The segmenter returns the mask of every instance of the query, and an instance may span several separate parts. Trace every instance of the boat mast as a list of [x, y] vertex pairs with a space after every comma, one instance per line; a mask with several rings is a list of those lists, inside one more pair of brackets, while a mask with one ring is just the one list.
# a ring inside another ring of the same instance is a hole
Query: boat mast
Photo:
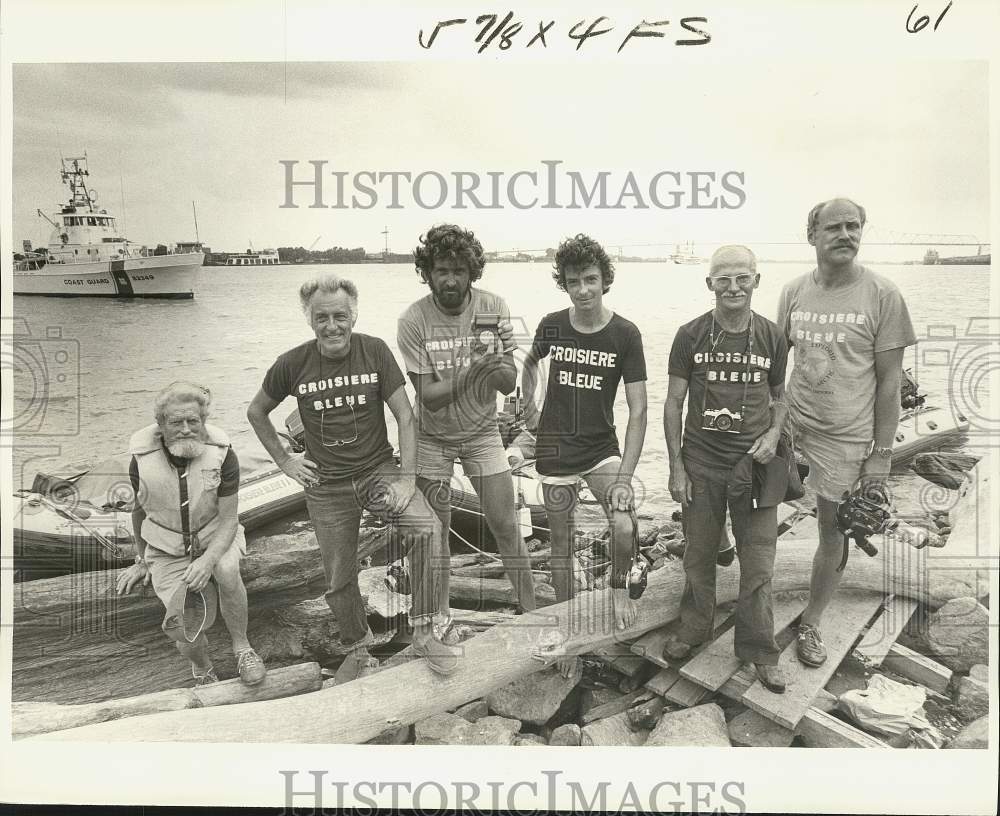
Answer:
[[71, 192], [69, 206], [76, 208], [85, 208], [89, 212], [95, 212], [93, 204], [97, 197], [96, 190], [88, 190], [86, 184], [85, 177], [90, 175], [87, 166], [87, 156], [61, 158], [62, 165], [61, 174], [62, 181], [69, 184]]
[[200, 244], [200, 240], [198, 228], [196, 208], [195, 201], [192, 201], [192, 205], [194, 221], [194, 225], [196, 234], [196, 243]]

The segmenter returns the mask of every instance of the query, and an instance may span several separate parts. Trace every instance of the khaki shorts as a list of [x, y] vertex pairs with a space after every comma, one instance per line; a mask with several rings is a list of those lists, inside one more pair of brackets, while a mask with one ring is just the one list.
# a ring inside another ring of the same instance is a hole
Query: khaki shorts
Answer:
[[857, 486], [863, 464], [867, 457], [870, 443], [844, 442], [823, 434], [797, 428], [795, 432], [794, 444], [796, 449], [803, 454], [810, 468], [806, 483], [816, 494], [830, 501], [838, 503]]
[[575, 474], [561, 475], [546, 475], [538, 474], [538, 478], [543, 484], [552, 485], [574, 485], [587, 475], [596, 471], [610, 463], [617, 463], [620, 467], [621, 461], [621, 457], [617, 456], [611, 456], [603, 459], [590, 468]]
[[[148, 545], [145, 551], [145, 560], [149, 570], [154, 591], [166, 608], [173, 595], [182, 582], [182, 578], [192, 560], [186, 555], [177, 556], [166, 553]], [[233, 542], [216, 564], [213, 570], [213, 575], [219, 584], [229, 584], [234, 572], [237, 577], [240, 573], [239, 566], [241, 560], [246, 553], [246, 541], [243, 526], [239, 525]]]
[[459, 459], [467, 476], [484, 477], [510, 471], [506, 450], [503, 446], [499, 431], [495, 429], [460, 442], [448, 443], [440, 440], [419, 436], [417, 442], [417, 476], [433, 481], [450, 481], [453, 474], [455, 460]]

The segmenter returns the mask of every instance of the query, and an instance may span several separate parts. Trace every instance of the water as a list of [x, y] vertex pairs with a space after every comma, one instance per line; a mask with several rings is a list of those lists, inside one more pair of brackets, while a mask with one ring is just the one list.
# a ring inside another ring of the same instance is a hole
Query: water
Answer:
[[[330, 273], [353, 279], [361, 291], [358, 330], [385, 338], [403, 366], [395, 341], [397, 317], [407, 305], [427, 292], [411, 266], [365, 264], [244, 268], [208, 267], [203, 270], [195, 301], [137, 301], [14, 297], [15, 324], [38, 341], [14, 362], [14, 417], [20, 432], [14, 452], [14, 484], [28, 486], [37, 470], [56, 470], [67, 463], [94, 463], [125, 448], [132, 431], [152, 421], [152, 398], [161, 387], [176, 379], [188, 379], [212, 389], [214, 423], [228, 431], [246, 472], [262, 467], [267, 457], [245, 419], [245, 411], [276, 355], [312, 337], [298, 303], [297, 288], [304, 279]], [[640, 327], [647, 364], [649, 409], [646, 439], [638, 473], [649, 506], [661, 510], [669, 503], [662, 407], [667, 388], [667, 358], [676, 327], [712, 307], [713, 300], [704, 283], [707, 266], [622, 262], [606, 302]], [[989, 304], [990, 267], [959, 266], [873, 265], [874, 269], [897, 284], [906, 298], [919, 337], [926, 337], [930, 326], [955, 325], [957, 337], [964, 338], [969, 320], [985, 316]], [[523, 325], [528, 335], [520, 340], [526, 347], [540, 317], [568, 305], [567, 296], [555, 288], [549, 265], [538, 263], [490, 263], [481, 286], [506, 297], [516, 326]], [[947, 365], [924, 365], [913, 349], [907, 351], [906, 366], [916, 366], [920, 384], [932, 404], [946, 405], [950, 388], [970, 418], [986, 409], [985, 378], [975, 377], [981, 354], [964, 355], [968, 375], [956, 369], [955, 354]], [[812, 267], [808, 264], [760, 264], [761, 286], [754, 297], [754, 310], [774, 320], [781, 285]], [[616, 410], [620, 440], [625, 436], [626, 406], [622, 388]], [[278, 425], [295, 406], [290, 398], [271, 415]], [[47, 379], [49, 399], [38, 400]], [[69, 374], [64, 383], [56, 381], [62, 371]], [[61, 338], [49, 336], [52, 329], [61, 331]]]

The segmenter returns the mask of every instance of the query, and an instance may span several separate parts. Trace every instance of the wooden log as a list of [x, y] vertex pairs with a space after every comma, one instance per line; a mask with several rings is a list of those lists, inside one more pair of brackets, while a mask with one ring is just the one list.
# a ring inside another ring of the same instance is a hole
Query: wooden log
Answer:
[[112, 720], [117, 720], [159, 712], [211, 706], [238, 704], [256, 700], [267, 700], [320, 690], [321, 685], [320, 666], [316, 663], [306, 663], [271, 670], [260, 684], [250, 687], [236, 679], [189, 689], [174, 689], [131, 697], [81, 705], [62, 705], [50, 703], [16, 702], [12, 704], [12, 734], [17, 738], [67, 729]]
[[900, 676], [913, 681], [941, 694], [947, 694], [949, 689], [952, 677], [952, 670], [923, 655], [899, 644], [893, 644], [882, 662], [882, 667]]
[[[463, 657], [457, 670], [446, 679], [435, 675], [421, 659], [349, 683], [294, 698], [247, 704], [238, 708], [210, 708], [155, 714], [143, 718], [142, 731], [145, 741], [281, 742], [361, 743], [385, 731], [387, 719], [403, 725], [413, 723], [436, 712], [450, 710], [547, 665], [532, 656], [554, 629], [542, 621], [566, 617], [568, 605], [559, 604], [519, 616], [463, 642]], [[853, 558], [842, 580], [842, 588], [896, 592], [937, 607], [953, 598], [974, 594], [978, 562], [956, 565], [945, 574], [925, 569], [926, 559], [908, 548], [906, 558], [888, 545], [877, 558]], [[676, 617], [684, 577], [679, 565], [672, 564], [652, 573], [644, 596], [638, 601], [636, 623], [625, 633], [615, 629], [610, 618], [598, 619], [564, 644], [567, 652], [577, 654], [625, 638], [632, 639]], [[801, 590], [808, 586], [816, 541], [788, 542], [779, 549], [773, 584], [775, 591]], [[60, 732], [60, 739], [99, 741], [134, 740], [133, 729], [110, 722]], [[717, 588], [720, 600], [734, 600], [739, 586], [735, 571], [720, 572]], [[600, 596], [592, 607], [595, 611], [610, 609], [610, 600]]]
[[[506, 576], [505, 567], [501, 561], [491, 561], [485, 564], [477, 563], [457, 566], [453, 564], [456, 558], [452, 557], [451, 576], [494, 578], [501, 578]], [[536, 568], [550, 560], [551, 556], [551, 548], [546, 548], [529, 554], [529, 560], [532, 568]]]
[[[478, 607], [484, 604], [498, 604], [513, 605], [517, 603], [516, 597], [512, 584], [505, 578], [480, 578], [452, 575], [450, 579], [449, 594], [451, 603], [457, 606], [468, 605]], [[538, 604], [552, 604], [555, 600], [555, 590], [550, 584], [535, 582], [535, 599]]]

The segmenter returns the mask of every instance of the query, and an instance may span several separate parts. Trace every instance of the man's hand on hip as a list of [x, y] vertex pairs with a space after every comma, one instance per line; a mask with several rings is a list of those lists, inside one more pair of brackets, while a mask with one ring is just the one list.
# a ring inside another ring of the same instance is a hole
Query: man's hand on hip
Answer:
[[403, 512], [409, 503], [415, 490], [415, 479], [411, 477], [402, 477], [392, 482], [388, 485], [385, 497], [386, 510], [391, 514], [399, 514]]
[[292, 453], [279, 467], [288, 476], [304, 487], [313, 487], [319, 483], [318, 470], [316, 464], [307, 458], [304, 453]]

